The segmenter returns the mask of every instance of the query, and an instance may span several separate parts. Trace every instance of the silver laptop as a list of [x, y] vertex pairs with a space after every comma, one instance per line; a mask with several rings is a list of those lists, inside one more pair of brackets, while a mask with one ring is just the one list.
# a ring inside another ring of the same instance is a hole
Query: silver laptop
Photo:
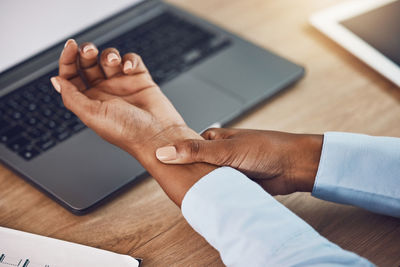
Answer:
[[304, 68], [256, 46], [214, 25], [180, 9], [158, 0], [121, 0], [105, 1], [85, 0], [53, 1], [49, 0], [37, 1], [7, 0], [0, 2], [0, 25], [3, 36], [0, 47], [0, 161], [69, 210], [77, 214], [86, 213], [147, 175], [144, 168], [127, 153], [101, 139], [63, 106], [60, 96], [53, 91], [48, 78], [57, 74], [57, 61], [66, 39], [75, 38], [78, 43], [92, 41], [102, 49], [115, 46], [123, 54], [131, 50], [141, 55], [156, 82], [182, 115], [189, 126], [199, 132], [216, 123], [222, 125], [227, 124], [256, 105], [270, 98], [302, 77]]

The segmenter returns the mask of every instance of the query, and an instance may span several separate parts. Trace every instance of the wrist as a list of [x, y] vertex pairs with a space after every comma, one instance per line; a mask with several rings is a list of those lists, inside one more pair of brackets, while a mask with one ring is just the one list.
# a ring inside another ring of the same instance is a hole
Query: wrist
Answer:
[[314, 186], [316, 176], [318, 169], [322, 148], [323, 139], [323, 135], [301, 135], [295, 143], [294, 153], [292, 153], [293, 157], [291, 171], [291, 177], [295, 184], [296, 191], [303, 192], [311, 192]]
[[181, 141], [187, 139], [203, 139], [200, 135], [185, 125], [174, 125], [155, 134], [147, 139], [143, 142], [130, 144], [127, 150], [130, 154], [140, 161], [142, 164], [146, 164], [146, 162], [158, 161], [155, 156], [155, 151], [161, 147], [170, 145], [178, 141]]
[[157, 148], [168, 145], [187, 139], [202, 139], [202, 137], [191, 129], [186, 126], [175, 126], [168, 128], [139, 144], [130, 145], [127, 151], [140, 162], [143, 166], [159, 184], [173, 202], [179, 206], [181, 206], [182, 201], [187, 191], [199, 180], [205, 175], [215, 169], [217, 168], [211, 165], [202, 163], [178, 165], [170, 165], [160, 162], [156, 157], [155, 151], [156, 153]]

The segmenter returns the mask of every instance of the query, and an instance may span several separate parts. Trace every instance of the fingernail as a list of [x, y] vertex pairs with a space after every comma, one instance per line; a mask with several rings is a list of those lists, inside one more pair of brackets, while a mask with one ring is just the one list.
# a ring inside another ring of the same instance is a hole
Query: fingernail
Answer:
[[85, 45], [82, 50], [84, 54], [85, 53], [86, 54], [90, 52], [98, 52], [97, 48], [92, 44], [87, 44], [89, 45]]
[[156, 150], [156, 157], [161, 161], [168, 161], [175, 160], [177, 157], [176, 148], [173, 146], [165, 146], [167, 147], [163, 147]]
[[73, 39], [68, 39], [65, 44], [64, 47], [65, 48], [66, 47], [71, 43], [75, 43], [77, 42]]
[[61, 86], [56, 77], [53, 77], [50, 79], [53, 86], [58, 93], [61, 93]]
[[133, 65], [131, 61], [129, 60], [127, 60], [124, 64], [123, 70], [125, 71], [123, 72], [127, 72], [129, 70], [133, 69]]
[[108, 62], [111, 63], [116, 60], [119, 60], [119, 57], [116, 53], [112, 52], [108, 54], [107, 57]]

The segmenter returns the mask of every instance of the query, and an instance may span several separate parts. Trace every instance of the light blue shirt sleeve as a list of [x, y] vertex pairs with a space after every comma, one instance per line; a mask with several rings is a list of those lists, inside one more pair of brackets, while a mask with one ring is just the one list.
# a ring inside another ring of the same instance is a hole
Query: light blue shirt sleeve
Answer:
[[370, 262], [355, 254], [344, 250], [321, 236], [310, 226], [267, 193], [263, 189], [240, 172], [228, 167], [221, 167], [203, 177], [186, 194], [182, 203], [182, 212], [188, 223], [214, 247], [218, 250], [224, 263], [228, 266], [360, 266], [373, 266]]
[[313, 190], [312, 195], [318, 198], [339, 203], [354, 205], [374, 212], [397, 217], [400, 217], [400, 138], [386, 137], [376, 137], [360, 134], [332, 132], [328, 132], [324, 134], [324, 139], [320, 162]]

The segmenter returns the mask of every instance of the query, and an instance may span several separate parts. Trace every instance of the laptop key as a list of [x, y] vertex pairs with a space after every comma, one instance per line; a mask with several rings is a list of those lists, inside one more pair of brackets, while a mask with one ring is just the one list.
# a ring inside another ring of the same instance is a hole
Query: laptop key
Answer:
[[65, 107], [61, 97], [57, 97], [56, 100], [56, 104], [59, 109], [65, 110]]
[[52, 120], [51, 120], [46, 123], [46, 127], [50, 129], [54, 129], [57, 125], [58, 127], [58, 123], [56, 121]]
[[22, 94], [22, 95], [25, 99], [29, 101], [34, 101], [35, 99], [35, 95], [28, 89], [30, 88], [26, 89], [25, 90]]
[[60, 141], [62, 141], [66, 139], [71, 135], [70, 131], [66, 131], [59, 133], [54, 136]]
[[74, 115], [70, 112], [68, 111], [66, 111], [62, 113], [62, 117], [64, 120], [68, 120], [72, 118], [73, 118]]
[[30, 144], [30, 140], [22, 136], [7, 144], [7, 145], [10, 149], [14, 151], [18, 151], [25, 147], [29, 144]]
[[0, 132], [1, 132], [7, 128], [10, 124], [5, 120], [0, 119]]
[[20, 108], [20, 104], [15, 100], [14, 99], [10, 99], [7, 103], [8, 106], [13, 109], [18, 109]]
[[44, 103], [48, 103], [52, 102], [52, 99], [50, 95], [44, 95], [42, 99], [42, 100]]
[[25, 122], [26, 123], [31, 126], [33, 126], [37, 124], [38, 122], [37, 118], [35, 117], [28, 117]]
[[44, 131], [39, 128], [32, 128], [32, 129], [28, 131], [28, 135], [33, 138], [37, 139], [43, 136], [44, 132]]
[[49, 149], [55, 145], [57, 143], [52, 139], [46, 139], [36, 144], [38, 145], [40, 149], [44, 151]]
[[49, 108], [43, 108], [41, 113], [46, 117], [49, 117], [53, 115], [53, 111]]
[[12, 119], [16, 120], [16, 121], [21, 119], [23, 116], [23, 114], [22, 113], [18, 111], [14, 111], [11, 115]]
[[39, 90], [45, 94], [49, 93], [50, 92], [50, 88], [49, 84], [41, 82], [42, 83], [37, 84], [39, 85], [37, 86]]
[[29, 160], [39, 155], [40, 153], [40, 151], [32, 146], [29, 146], [23, 149], [19, 152], [19, 155], [23, 157], [24, 159]]
[[37, 105], [34, 103], [30, 103], [27, 108], [29, 111], [35, 111], [37, 109]]
[[218, 36], [219, 37], [215, 37], [210, 40], [208, 44], [209, 46], [209, 47], [213, 48], [217, 48], [226, 44], [228, 40], [222, 37]]
[[197, 49], [193, 49], [195, 50], [190, 51], [183, 56], [183, 58], [186, 64], [187, 63], [191, 63], [197, 61], [197, 59], [199, 59], [201, 55], [201, 51]]
[[0, 142], [6, 143], [7, 142], [8, 142], [14, 138], [20, 135], [24, 130], [23, 126], [17, 125], [13, 127], [6, 131], [0, 135]]
[[85, 124], [82, 123], [82, 122], [78, 120], [79, 121], [76, 121], [69, 125], [69, 127], [73, 130], [71, 131], [77, 132], [81, 130], [86, 127]]

